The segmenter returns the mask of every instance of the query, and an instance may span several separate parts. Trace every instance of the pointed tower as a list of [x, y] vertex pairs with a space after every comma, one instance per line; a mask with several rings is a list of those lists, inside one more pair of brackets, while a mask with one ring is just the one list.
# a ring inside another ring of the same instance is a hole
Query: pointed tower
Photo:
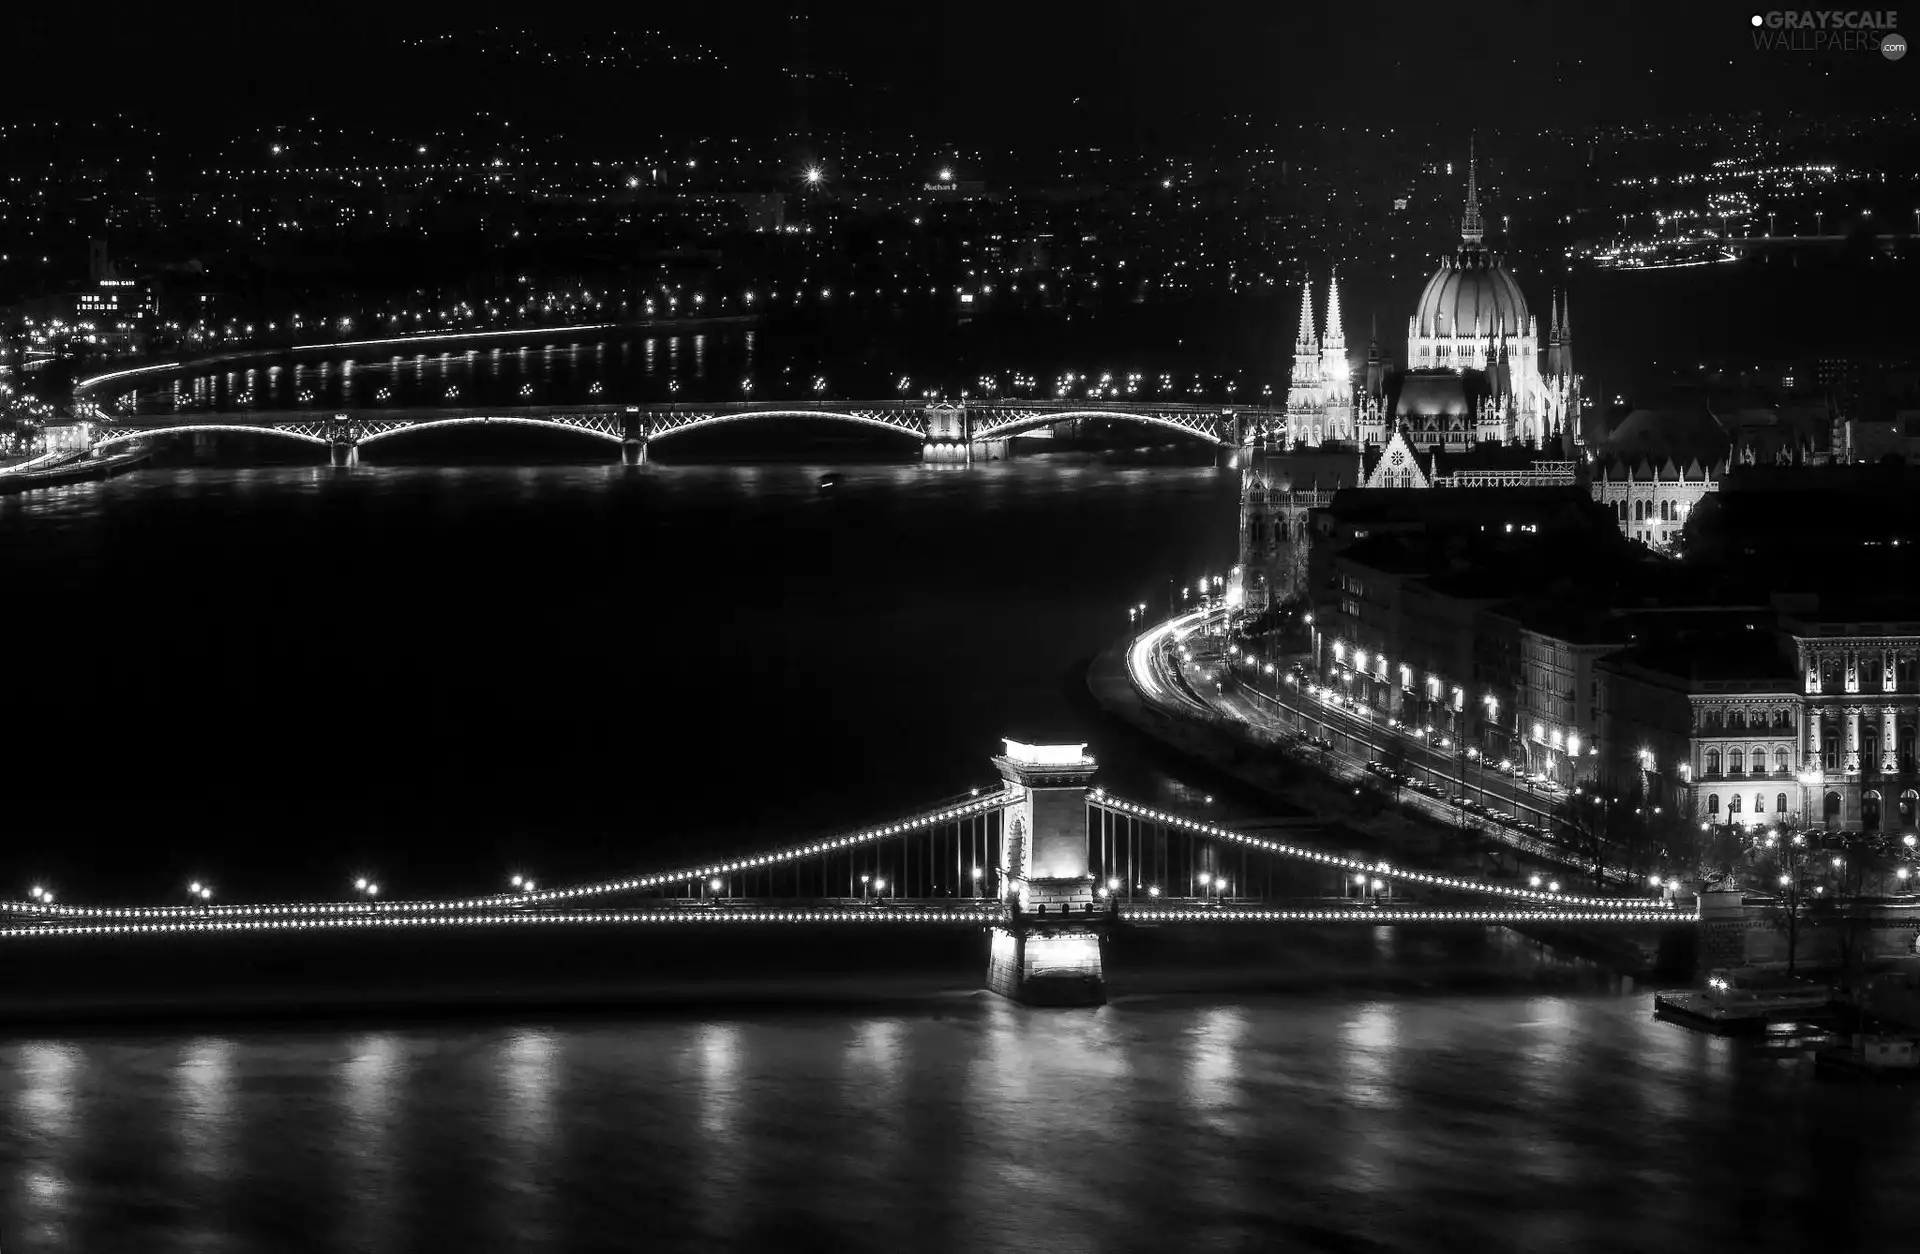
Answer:
[[1574, 373], [1574, 367], [1572, 351], [1572, 337], [1570, 321], [1570, 297], [1562, 292], [1559, 320], [1560, 358], [1561, 374], [1571, 377]]
[[1314, 334], [1310, 284], [1303, 284], [1300, 320], [1294, 351], [1294, 361], [1287, 399], [1287, 420], [1290, 444], [1318, 445], [1324, 437], [1324, 399], [1321, 376], [1321, 353], [1318, 337]]
[[1561, 340], [1560, 293], [1556, 287], [1551, 295], [1550, 328], [1544, 366], [1545, 373], [1549, 381], [1555, 378], [1561, 373]]
[[1321, 383], [1329, 438], [1347, 440], [1352, 438], [1352, 403], [1351, 366], [1346, 353], [1341, 303], [1336, 272], [1330, 279], [1326, 327], [1322, 345], [1319, 377]]
[[1477, 193], [1477, 161], [1475, 141], [1470, 135], [1469, 169], [1465, 208], [1461, 222], [1462, 243], [1468, 248], [1478, 249], [1484, 241], [1484, 227]]
[[1385, 392], [1386, 363], [1379, 346], [1376, 315], [1372, 323], [1369, 346], [1366, 361], [1366, 376], [1365, 391], [1368, 396], [1379, 396]]

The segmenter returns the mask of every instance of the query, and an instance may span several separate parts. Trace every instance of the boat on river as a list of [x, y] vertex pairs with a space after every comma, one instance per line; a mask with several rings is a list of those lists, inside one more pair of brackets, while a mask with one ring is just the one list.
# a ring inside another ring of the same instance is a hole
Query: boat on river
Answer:
[[1828, 1047], [1815, 1053], [1816, 1073], [1824, 1077], [1880, 1084], [1904, 1084], [1920, 1077], [1920, 1049], [1912, 1038], [1856, 1033], [1848, 1043]]
[[1717, 968], [1711, 972], [1705, 990], [1656, 995], [1655, 1012], [1660, 1018], [1686, 1026], [1721, 1033], [1761, 1029], [1770, 1025], [1828, 1019], [1834, 1012], [1832, 990], [1825, 985], [1757, 968]]

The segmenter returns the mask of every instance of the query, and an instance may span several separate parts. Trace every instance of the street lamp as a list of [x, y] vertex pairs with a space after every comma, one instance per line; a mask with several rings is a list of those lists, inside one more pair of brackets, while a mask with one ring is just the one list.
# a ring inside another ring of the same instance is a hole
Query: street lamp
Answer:
[[1808, 827], [1812, 827], [1812, 801], [1815, 790], [1823, 783], [1825, 773], [1819, 768], [1809, 765], [1798, 773], [1797, 777], [1803, 788], [1803, 824]]

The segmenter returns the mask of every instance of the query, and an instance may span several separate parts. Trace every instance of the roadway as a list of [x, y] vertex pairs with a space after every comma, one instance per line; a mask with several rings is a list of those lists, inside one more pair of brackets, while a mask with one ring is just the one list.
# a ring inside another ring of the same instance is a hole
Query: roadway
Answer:
[[[1512, 825], [1524, 821], [1550, 832], [1560, 792], [1512, 779], [1501, 771], [1464, 765], [1454, 753], [1438, 751], [1423, 738], [1387, 726], [1383, 719], [1287, 683], [1282, 672], [1274, 671], [1272, 690], [1247, 681], [1245, 662], [1234, 668], [1225, 640], [1208, 634], [1225, 623], [1226, 609], [1214, 606], [1184, 613], [1143, 633], [1128, 647], [1128, 674], [1141, 694], [1160, 708], [1214, 722], [1230, 722], [1284, 738], [1302, 735], [1325, 740], [1324, 767], [1334, 778], [1358, 782], [1372, 780], [1364, 764], [1391, 756], [1384, 747], [1400, 736], [1406, 768], [1421, 774], [1450, 795], [1474, 797], [1494, 812], [1490, 819], [1410, 787], [1400, 789], [1400, 803], [1434, 822], [1481, 831], [1513, 848], [1591, 874], [1591, 868], [1559, 847]], [[1622, 884], [1631, 880], [1624, 872], [1610, 871], [1607, 878]]]

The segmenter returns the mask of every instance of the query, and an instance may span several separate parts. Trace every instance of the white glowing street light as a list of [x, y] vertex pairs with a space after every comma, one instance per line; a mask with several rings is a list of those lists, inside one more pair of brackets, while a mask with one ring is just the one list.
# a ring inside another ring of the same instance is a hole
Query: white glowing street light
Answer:
[[809, 186], [818, 186], [824, 178], [823, 170], [817, 166], [812, 166], [805, 171], [805, 180]]

